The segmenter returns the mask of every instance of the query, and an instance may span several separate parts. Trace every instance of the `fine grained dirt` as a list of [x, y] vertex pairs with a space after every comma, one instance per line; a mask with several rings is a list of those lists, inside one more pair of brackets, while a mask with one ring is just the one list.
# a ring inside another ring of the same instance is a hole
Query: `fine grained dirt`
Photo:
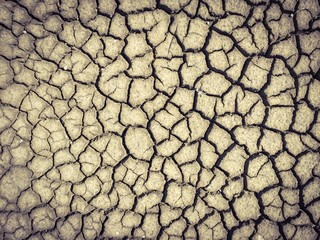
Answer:
[[0, 0], [0, 239], [7, 239], [264, 239], [318, 239], [320, 232], [320, 71], [320, 35], [319, 2], [315, 0], [135, 0], [12, 0], [8, 1]]

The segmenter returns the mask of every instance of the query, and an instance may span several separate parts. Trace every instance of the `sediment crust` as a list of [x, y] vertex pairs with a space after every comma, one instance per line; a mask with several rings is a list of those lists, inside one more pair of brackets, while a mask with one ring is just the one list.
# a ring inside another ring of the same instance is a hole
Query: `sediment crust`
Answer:
[[319, 3], [315, 0], [283, 0], [277, 1], [245, 0], [141, 0], [55, 0], [33, 1], [0, 0], [0, 239], [258, 239], [318, 239], [320, 232], [320, 120], [319, 116], [320, 100], [320, 34]]

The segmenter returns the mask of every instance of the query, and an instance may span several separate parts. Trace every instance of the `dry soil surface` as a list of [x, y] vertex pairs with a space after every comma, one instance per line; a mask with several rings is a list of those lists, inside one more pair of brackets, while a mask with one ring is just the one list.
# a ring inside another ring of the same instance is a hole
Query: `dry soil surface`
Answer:
[[318, 239], [320, 231], [320, 71], [320, 33], [319, 2], [314, 0], [52, 0], [0, 0], [0, 239], [7, 239], [230, 239]]

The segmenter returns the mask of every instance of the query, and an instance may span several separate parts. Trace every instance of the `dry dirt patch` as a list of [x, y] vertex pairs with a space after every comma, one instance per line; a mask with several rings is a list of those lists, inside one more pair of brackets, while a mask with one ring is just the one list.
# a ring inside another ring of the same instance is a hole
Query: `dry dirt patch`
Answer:
[[7, 239], [286, 239], [318, 239], [320, 232], [320, 77], [319, 4], [316, 0], [292, 1], [229, 0], [225, 1], [193, 0], [109, 0], [61, 0], [28, 1], [0, 0], [0, 239]]

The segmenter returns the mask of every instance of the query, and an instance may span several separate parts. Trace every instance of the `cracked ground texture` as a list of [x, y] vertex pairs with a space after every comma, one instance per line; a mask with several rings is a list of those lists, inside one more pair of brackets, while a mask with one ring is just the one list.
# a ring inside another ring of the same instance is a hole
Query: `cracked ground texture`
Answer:
[[319, 239], [320, 229], [320, 71], [320, 33], [319, 2], [315, 0], [135, 0], [35, 0], [8, 1], [0, 0], [0, 239], [242, 239]]

